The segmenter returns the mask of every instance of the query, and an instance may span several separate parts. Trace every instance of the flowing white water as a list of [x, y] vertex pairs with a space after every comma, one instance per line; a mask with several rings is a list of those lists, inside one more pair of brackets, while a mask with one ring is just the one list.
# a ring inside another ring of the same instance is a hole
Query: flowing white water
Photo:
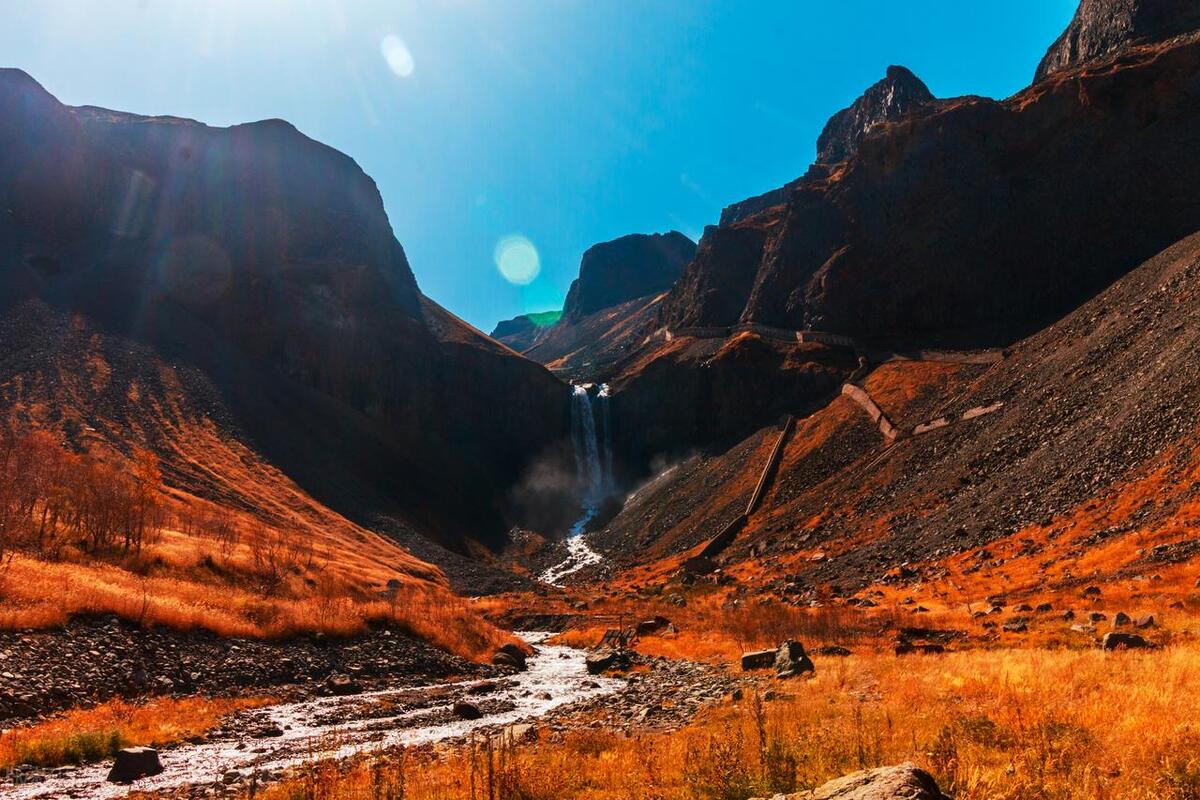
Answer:
[[[385, 701], [414, 691], [410, 689], [376, 691], [348, 697], [332, 697], [270, 707], [263, 710], [284, 733], [277, 738], [232, 740], [167, 749], [160, 753], [164, 773], [137, 781], [132, 787], [106, 783], [108, 765], [86, 767], [48, 776], [45, 782], [0, 786], [0, 796], [16, 798], [123, 798], [132, 788], [140, 791], [163, 790], [187, 784], [206, 784], [218, 781], [229, 771], [251, 772], [278, 771], [316, 759], [339, 758], [398, 745], [415, 745], [460, 737], [482, 727], [493, 727], [535, 719], [569, 703], [610, 694], [624, 686], [620, 681], [587, 675], [584, 651], [572, 648], [538, 644], [536, 654], [528, 660], [528, 669], [499, 691], [471, 698], [483, 704], [507, 700], [515, 706], [512, 710], [484, 716], [481, 720], [458, 720], [426, 725], [412, 724], [412, 719], [431, 713], [429, 707], [385, 717], [356, 715], [353, 710], [367, 703]], [[540, 643], [551, 634], [525, 633], [521, 635], [532, 644]], [[467, 687], [478, 680], [430, 687], [429, 691], [447, 687]]]
[[582, 514], [570, 528], [566, 537], [567, 556], [563, 561], [547, 570], [540, 577], [544, 582], [559, 586], [564, 578], [586, 567], [603, 562], [603, 556], [588, 545], [584, 536], [587, 526], [597, 514], [601, 503], [613, 493], [611, 423], [609, 412], [609, 392], [607, 383], [599, 387], [595, 400], [600, 409], [600, 436], [597, 432], [597, 423], [589, 384], [573, 386], [572, 409], [572, 437], [576, 466], [581, 486]]

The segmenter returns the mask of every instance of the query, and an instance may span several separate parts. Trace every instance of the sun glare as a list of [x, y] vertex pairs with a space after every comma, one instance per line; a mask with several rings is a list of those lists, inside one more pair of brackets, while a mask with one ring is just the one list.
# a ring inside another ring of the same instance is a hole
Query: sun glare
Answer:
[[398, 76], [404, 78], [410, 77], [413, 73], [415, 65], [412, 54], [405, 42], [395, 35], [389, 35], [384, 37], [381, 43], [381, 52], [390, 69]]
[[528, 239], [520, 235], [510, 235], [502, 238], [497, 244], [494, 253], [494, 260], [501, 275], [509, 282], [518, 285], [527, 285], [536, 279], [540, 272], [540, 259], [537, 249]]

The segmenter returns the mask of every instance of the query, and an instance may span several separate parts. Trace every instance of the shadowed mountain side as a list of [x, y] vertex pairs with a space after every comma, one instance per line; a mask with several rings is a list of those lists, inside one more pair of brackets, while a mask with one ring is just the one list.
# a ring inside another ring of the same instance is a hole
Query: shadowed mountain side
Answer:
[[173, 118], [148, 118], [97, 109], [64, 107], [22, 72], [0, 71], [0, 305], [8, 309], [35, 297], [60, 310], [84, 314], [108, 333], [147, 343], [166, 358], [201, 368], [221, 391], [237, 427], [262, 454], [320, 498], [355, 517], [395, 514], [440, 544], [465, 553], [471, 540], [497, 547], [510, 524], [506, 496], [527, 465], [568, 430], [569, 392], [548, 372], [423, 300], [387, 220], [375, 185], [351, 159], [275, 120], [220, 129]]
[[[760, 561], [771, 575], [790, 575], [803, 600], [830, 583], [846, 591], [880, 580], [898, 564], [942, 563], [960, 553], [981, 548], [970, 560], [955, 559], [962, 586], [976, 570], [997, 568], [989, 553], [1009, 552], [1052, 586], [1071, 587], [1098, 574], [1119, 578], [1195, 557], [1191, 524], [1198, 497], [1194, 477], [1200, 421], [1200, 370], [1192, 356], [1200, 342], [1193, 310], [1200, 299], [1200, 237], [1199, 233], [1166, 250], [1054, 325], [1015, 346], [1008, 358], [990, 366], [901, 361], [881, 366], [861, 381], [891, 417], [907, 425], [938, 415], [956, 419], [969, 409], [1003, 403], [994, 413], [900, 440], [886, 448], [865, 414], [843, 396], [797, 425], [761, 507], [722, 557], [727, 566]], [[756, 433], [699, 470], [682, 466], [635, 499], [592, 543], [624, 554], [625, 562], [675, 557], [717, 532], [745, 496], [772, 437], [769, 431]]]

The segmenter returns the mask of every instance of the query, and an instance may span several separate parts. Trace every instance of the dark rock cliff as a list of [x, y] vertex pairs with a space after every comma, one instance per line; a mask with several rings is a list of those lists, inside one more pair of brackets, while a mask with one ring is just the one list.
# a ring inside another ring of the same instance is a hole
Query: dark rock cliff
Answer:
[[591, 246], [583, 255], [578, 276], [569, 289], [564, 307], [564, 319], [577, 320], [589, 314], [644, 296], [664, 291], [672, 286], [696, 251], [696, 244], [679, 232], [672, 231], [665, 234], [634, 234]]
[[[145, 117], [99, 109], [65, 107], [20, 70], [0, 70], [0, 309], [34, 298], [89, 317], [117, 332], [150, 343], [168, 357], [201, 367], [224, 389], [241, 425], [264, 451], [318, 497], [355, 516], [403, 512], [450, 545], [460, 546], [466, 522], [474, 536], [494, 542], [506, 527], [503, 496], [530, 460], [562, 435], [569, 425], [566, 388], [542, 368], [514, 355], [423, 300], [374, 184], [353, 160], [276, 119], [221, 129], [170, 117]], [[323, 490], [327, 474], [344, 470], [360, 477], [363, 491], [333, 498]]]
[[951, 338], [972, 343], [1007, 341], [1065, 312], [1161, 248], [1200, 227], [1200, 47], [1200, 42], [1187, 37], [1130, 51], [1112, 70], [1058, 74], [1003, 102], [971, 97], [939, 101], [921, 111], [871, 128], [847, 162], [809, 175], [791, 189], [785, 202], [705, 235], [698, 255], [664, 303], [664, 323], [670, 326], [713, 326], [749, 322], [838, 332], [858, 337]]
[[855, 153], [861, 141], [876, 125], [899, 118], [933, 102], [935, 98], [922, 81], [904, 66], [888, 66], [885, 78], [870, 87], [851, 106], [836, 113], [827, 123], [817, 141], [817, 163], [828, 164], [844, 161]]
[[885, 77], [870, 87], [854, 103], [830, 117], [818, 138], [816, 161], [805, 176], [784, 186], [730, 205], [721, 212], [720, 225], [726, 227], [771, 207], [783, 204], [794, 190], [808, 181], [819, 180], [828, 175], [830, 166], [844, 161], [856, 152], [860, 142], [876, 126], [928, 108], [936, 99], [921, 80], [904, 66], [888, 66]]
[[1200, 28], [1200, 4], [1194, 0], [1082, 0], [1069, 26], [1051, 46], [1037, 68], [1034, 79], [1039, 82], [1054, 73], [1073, 68], [1111, 56], [1130, 45], [1165, 39]]

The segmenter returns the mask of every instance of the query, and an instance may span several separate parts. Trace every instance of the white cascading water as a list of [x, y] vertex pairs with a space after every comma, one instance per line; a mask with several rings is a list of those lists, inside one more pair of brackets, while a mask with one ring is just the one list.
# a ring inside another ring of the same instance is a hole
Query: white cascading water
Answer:
[[584, 536], [588, 524], [598, 513], [600, 505], [613, 490], [611, 466], [612, 462], [611, 427], [608, 410], [608, 385], [599, 387], [596, 398], [601, 410], [601, 429], [603, 440], [598, 435], [592, 397], [589, 390], [590, 384], [573, 386], [572, 409], [572, 440], [583, 509], [581, 515], [569, 529], [566, 541], [568, 555], [562, 562], [547, 570], [540, 576], [542, 580], [553, 585], [559, 585], [563, 579], [587, 566], [600, 563], [604, 558], [589, 546]]

